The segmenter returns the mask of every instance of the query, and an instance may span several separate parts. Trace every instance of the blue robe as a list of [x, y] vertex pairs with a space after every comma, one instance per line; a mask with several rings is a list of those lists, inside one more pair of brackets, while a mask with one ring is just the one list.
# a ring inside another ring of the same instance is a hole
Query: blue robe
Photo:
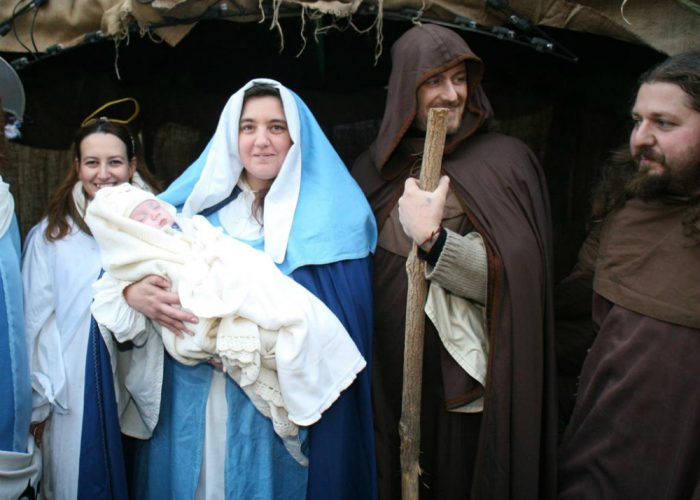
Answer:
[[22, 289], [22, 282], [20, 272], [20, 256], [19, 233], [14, 215], [10, 227], [0, 239], [0, 365], [2, 372], [0, 379], [0, 450], [27, 453], [27, 441], [31, 416], [31, 391], [24, 325]]
[[94, 500], [103, 499], [128, 499], [128, 493], [121, 432], [119, 422], [110, 357], [96, 321], [92, 317], [91, 321], [85, 367], [84, 399], [78, 489], [78, 499]]
[[[371, 256], [363, 259], [345, 261], [324, 265], [299, 268], [292, 273], [292, 278], [313, 293], [329, 307], [345, 326], [367, 363], [367, 368], [360, 373], [355, 381], [323, 415], [320, 421], [311, 426], [309, 436], [309, 486], [307, 498], [312, 499], [340, 498], [355, 499], [371, 499], [376, 497], [376, 484], [374, 440], [371, 400], [371, 379], [372, 327]], [[358, 290], [366, 290], [364, 294], [358, 294]]]

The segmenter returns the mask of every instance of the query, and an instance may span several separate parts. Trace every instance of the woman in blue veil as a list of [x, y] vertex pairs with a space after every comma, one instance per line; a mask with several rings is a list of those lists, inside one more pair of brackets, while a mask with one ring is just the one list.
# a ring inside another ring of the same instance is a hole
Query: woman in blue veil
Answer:
[[[134, 489], [137, 498], [224, 498], [229, 499], [376, 498], [376, 480], [370, 390], [372, 344], [371, 255], [376, 245], [376, 226], [369, 205], [306, 105], [297, 95], [274, 80], [258, 79], [251, 81], [230, 98], [223, 111], [215, 133], [202, 155], [160, 196], [187, 216], [202, 214], [230, 235], [269, 254], [280, 269], [322, 300], [342, 322], [366, 360], [367, 366], [316, 423], [301, 432], [308, 466], [294, 459], [274, 432], [271, 422], [258, 412], [239, 387], [212, 364], [184, 366], [165, 356], [159, 418], [152, 437], [138, 447]], [[197, 319], [178, 309], [177, 295], [169, 291], [169, 282], [153, 275], [125, 288], [126, 301], [136, 310], [178, 334], [187, 334], [186, 322]]]

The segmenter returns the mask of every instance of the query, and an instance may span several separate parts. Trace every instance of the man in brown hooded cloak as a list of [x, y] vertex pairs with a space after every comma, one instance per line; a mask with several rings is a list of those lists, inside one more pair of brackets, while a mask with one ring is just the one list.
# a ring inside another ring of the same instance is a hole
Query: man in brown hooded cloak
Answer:
[[[378, 138], [351, 170], [372, 205], [380, 230], [374, 270], [375, 312], [375, 342], [373, 394], [381, 499], [400, 498], [400, 477], [398, 425], [401, 409], [403, 351], [407, 284], [405, 262], [414, 240], [428, 263], [428, 278], [448, 304], [466, 303], [474, 328], [467, 327], [478, 346], [464, 350], [463, 337], [453, 341], [466, 319], [448, 313], [447, 327], [435, 328], [430, 320], [426, 320], [421, 419], [421, 498], [546, 499], [555, 495], [556, 416], [555, 411], [552, 327], [550, 214], [545, 180], [534, 154], [519, 140], [487, 131], [493, 110], [480, 85], [484, 65], [456, 32], [431, 24], [412, 28], [392, 46], [393, 65], [384, 116]], [[435, 193], [420, 191], [412, 178], [418, 174], [423, 149], [427, 111], [431, 107], [449, 107], [448, 132], [442, 166], [444, 177]], [[483, 371], [472, 369], [469, 361], [483, 356]]]
[[609, 167], [594, 200], [594, 215], [603, 219], [590, 234], [580, 254], [577, 267], [568, 280], [589, 281], [593, 288], [592, 316], [597, 335], [582, 367], [577, 399], [562, 448], [559, 478], [561, 499], [590, 499], [683, 500], [700, 498], [700, 392], [697, 373], [700, 362], [700, 50], [672, 57], [643, 75], [632, 114], [635, 123], [628, 146], [619, 152]]

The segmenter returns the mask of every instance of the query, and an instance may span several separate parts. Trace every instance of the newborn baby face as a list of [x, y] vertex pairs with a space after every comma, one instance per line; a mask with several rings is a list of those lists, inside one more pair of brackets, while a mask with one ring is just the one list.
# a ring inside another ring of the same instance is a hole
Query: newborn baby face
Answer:
[[162, 228], [167, 226], [171, 226], [174, 222], [173, 216], [156, 200], [151, 199], [140, 203], [132, 212], [129, 217], [131, 219], [142, 223], [148, 226], [156, 228]]

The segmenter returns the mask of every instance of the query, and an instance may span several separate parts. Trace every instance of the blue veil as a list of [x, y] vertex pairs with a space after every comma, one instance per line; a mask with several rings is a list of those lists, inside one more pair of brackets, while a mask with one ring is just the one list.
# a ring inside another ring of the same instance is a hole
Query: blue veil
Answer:
[[[181, 209], [199, 182], [206, 167], [211, 161], [212, 151], [229, 160], [234, 174], [218, 184], [219, 192], [207, 198], [208, 206], [199, 206], [195, 213], [205, 209], [223, 200], [231, 193], [240, 174], [237, 146], [231, 135], [236, 134], [243, 92], [255, 82], [271, 83], [280, 89], [286, 115], [290, 121], [290, 115], [298, 113], [300, 141], [294, 143], [300, 148], [301, 178], [297, 203], [293, 213], [293, 218], [283, 262], [276, 261], [283, 272], [287, 274], [302, 266], [322, 264], [365, 257], [375, 250], [377, 233], [375, 220], [368, 202], [305, 103], [294, 93], [273, 80], [257, 79], [250, 82], [231, 97], [223, 112], [238, 112], [237, 116], [229, 117], [231, 125], [224, 127], [220, 124], [214, 136], [198, 159], [178, 177], [159, 197]], [[229, 150], [225, 152], [217, 151], [217, 135], [223, 136]], [[293, 105], [297, 110], [290, 110]]]

